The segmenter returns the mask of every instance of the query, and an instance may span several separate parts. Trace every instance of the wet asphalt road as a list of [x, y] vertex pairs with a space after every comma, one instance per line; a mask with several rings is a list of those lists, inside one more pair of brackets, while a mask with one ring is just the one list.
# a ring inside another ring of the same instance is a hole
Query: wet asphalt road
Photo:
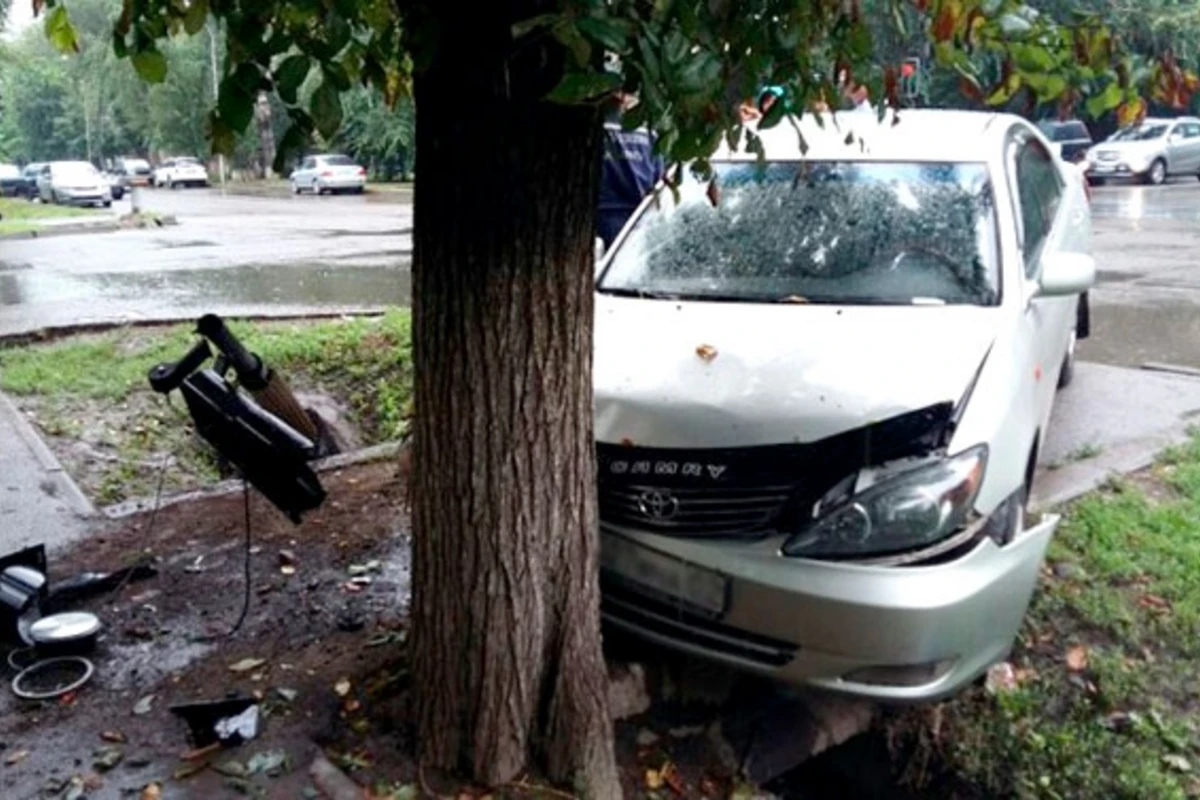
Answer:
[[1200, 370], [1200, 182], [1189, 178], [1160, 187], [1119, 185], [1093, 189], [1094, 247], [1100, 283], [1092, 293], [1093, 337], [1079, 346], [1082, 359], [1135, 368], [1149, 362], [1164, 362]]
[[[160, 228], [0, 241], [0, 336], [43, 327], [82, 323], [192, 317], [209, 310], [227, 314], [335, 312], [409, 302], [412, 206], [397, 195], [267, 197], [225, 196], [214, 190], [146, 190], [142, 209], [176, 216], [181, 224]], [[116, 214], [129, 211], [128, 199], [114, 207]]]

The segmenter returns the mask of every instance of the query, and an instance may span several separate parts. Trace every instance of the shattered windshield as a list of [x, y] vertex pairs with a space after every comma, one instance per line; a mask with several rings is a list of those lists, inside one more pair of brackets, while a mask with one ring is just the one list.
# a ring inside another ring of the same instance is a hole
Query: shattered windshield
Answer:
[[666, 188], [647, 206], [613, 257], [597, 288], [603, 292], [684, 299], [857, 304], [996, 304], [1000, 298], [994, 199], [986, 165], [970, 163], [807, 162], [727, 162], [714, 164], [715, 181], [710, 185], [689, 176], [681, 187], [678, 204]]

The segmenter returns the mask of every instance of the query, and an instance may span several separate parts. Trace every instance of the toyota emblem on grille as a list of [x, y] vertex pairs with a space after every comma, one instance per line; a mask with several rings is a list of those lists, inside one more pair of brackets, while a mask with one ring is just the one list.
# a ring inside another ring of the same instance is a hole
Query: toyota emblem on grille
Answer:
[[637, 502], [639, 511], [647, 518], [654, 521], [667, 521], [675, 517], [679, 510], [679, 500], [668, 491], [655, 489], [644, 490], [638, 497]]

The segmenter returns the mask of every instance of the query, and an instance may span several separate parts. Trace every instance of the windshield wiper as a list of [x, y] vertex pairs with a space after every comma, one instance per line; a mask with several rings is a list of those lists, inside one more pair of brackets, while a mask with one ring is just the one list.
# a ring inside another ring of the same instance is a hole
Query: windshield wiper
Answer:
[[666, 292], [632, 288], [618, 287], [598, 287], [596, 290], [602, 293], [622, 297], [633, 297], [641, 299], [677, 300], [682, 298], [679, 294]]

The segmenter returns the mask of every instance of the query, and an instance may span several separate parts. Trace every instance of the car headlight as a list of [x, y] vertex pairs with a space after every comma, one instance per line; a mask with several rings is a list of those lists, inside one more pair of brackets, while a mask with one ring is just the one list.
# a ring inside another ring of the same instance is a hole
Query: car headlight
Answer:
[[970, 515], [981, 484], [987, 459], [987, 446], [980, 445], [954, 456], [917, 468], [875, 485], [830, 510], [784, 544], [782, 551], [787, 556], [814, 558], [841, 558], [892, 553], [928, 546], [948, 537], [964, 525]]

